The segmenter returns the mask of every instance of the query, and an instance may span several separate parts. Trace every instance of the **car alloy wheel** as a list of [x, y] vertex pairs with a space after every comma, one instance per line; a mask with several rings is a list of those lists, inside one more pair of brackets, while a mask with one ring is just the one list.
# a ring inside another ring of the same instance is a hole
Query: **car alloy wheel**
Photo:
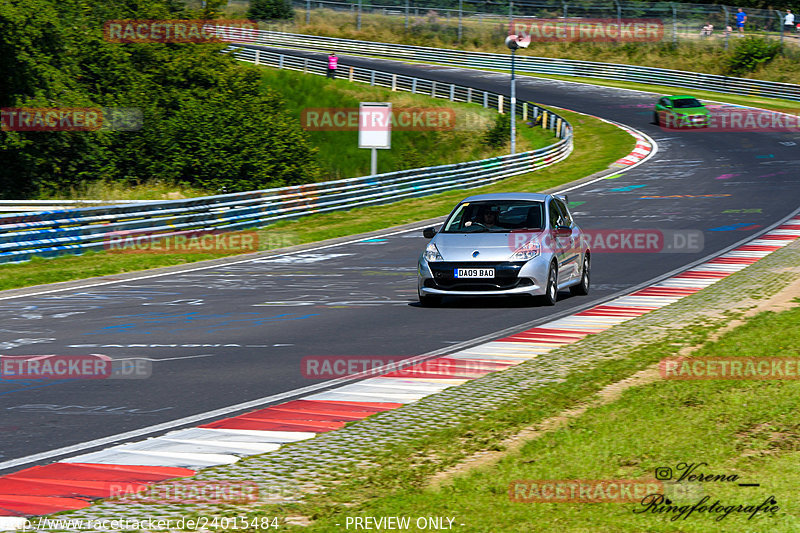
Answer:
[[542, 304], [548, 306], [552, 306], [556, 304], [557, 298], [557, 268], [555, 263], [551, 263], [548, 274], [548, 278], [546, 284], [545, 293], [542, 297]]
[[590, 281], [590, 259], [588, 255], [585, 255], [584, 258], [581, 277], [581, 282], [577, 285], [570, 287], [571, 294], [576, 295], [586, 295], [589, 293]]

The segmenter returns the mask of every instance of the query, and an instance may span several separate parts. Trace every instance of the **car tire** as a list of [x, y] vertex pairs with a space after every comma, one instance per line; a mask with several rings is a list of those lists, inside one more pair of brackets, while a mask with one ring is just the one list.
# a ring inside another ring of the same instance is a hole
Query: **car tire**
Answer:
[[660, 121], [659, 114], [656, 112], [654, 112], [653, 117], [653, 124], [660, 126]]
[[588, 295], [590, 284], [590, 258], [588, 254], [585, 254], [581, 274], [581, 280], [579, 284], [570, 287], [570, 294], [577, 296], [581, 296]]
[[545, 287], [545, 293], [540, 298], [541, 304], [545, 306], [553, 306], [556, 304], [558, 291], [557, 284], [557, 267], [555, 263], [551, 263], [548, 274], [548, 278]]
[[418, 293], [419, 300], [421, 307], [436, 307], [440, 305], [442, 300], [442, 296], [429, 295], [425, 295]]

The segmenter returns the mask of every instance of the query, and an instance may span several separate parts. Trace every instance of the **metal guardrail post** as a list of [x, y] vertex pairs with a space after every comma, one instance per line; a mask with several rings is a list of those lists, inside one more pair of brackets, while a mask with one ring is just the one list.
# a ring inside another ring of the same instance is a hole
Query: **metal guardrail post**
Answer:
[[412, 84], [411, 89], [412, 94], [416, 94], [417, 90], [417, 78], [413, 78], [412, 80]]
[[431, 94], [432, 97], [435, 97], [436, 93], [436, 81], [432, 81], [432, 85]]
[[488, 108], [488, 92], [486, 91], [484, 91], [483, 106], [484, 108]]
[[354, 76], [354, 67], [351, 66], [349, 69], [349, 81], [352, 82], [353, 82]]
[[255, 65], [259, 65], [260, 63], [260, 50], [256, 50], [255, 52], [254, 63]]
[[458, 5], [458, 42], [461, 43], [462, 39], [463, 30], [462, 29], [462, 1], [464, 0], [459, 0]]
[[306, 25], [310, 25], [311, 0], [307, 0], [306, 2], [306, 6], [305, 21]]
[[279, 69], [283, 69], [284, 61], [284, 55], [282, 54], [279, 55], [279, 60], [278, 67]]
[[392, 78], [391, 89], [393, 92], [397, 90], [396, 88], [397, 86], [397, 74], [392, 74]]
[[528, 110], [528, 104], [527, 102], [523, 102], [522, 109], [522, 118], [523, 120], [527, 120]]
[[308, 71], [308, 58], [304, 58], [303, 65], [303, 73], [307, 73]]
[[503, 114], [503, 95], [498, 95], [498, 112], [501, 114]]
[[450, 95], [449, 99], [450, 101], [454, 101], [455, 99], [455, 86], [456, 85], [452, 84], [450, 86]]
[[472, 89], [473, 88], [469, 87], [467, 89], [467, 97], [466, 101], [467, 103], [471, 103], [472, 97]]
[[723, 5], [722, 7], [724, 14], [724, 27], [723, 25], [725, 35], [724, 46], [725, 50], [727, 50], [729, 46], [729, 40], [731, 32], [727, 31], [727, 27], [729, 24], [729, 12], [727, 6]]
[[370, 85], [373, 86], [375, 85], [375, 81], [376, 71], [372, 70], [370, 72]]
[[358, 5], [357, 26], [357, 30], [359, 31], [361, 30], [362, 10], [362, 0], [358, 0]]
[[677, 9], [675, 3], [672, 3], [673, 26], [673, 45], [677, 46]]

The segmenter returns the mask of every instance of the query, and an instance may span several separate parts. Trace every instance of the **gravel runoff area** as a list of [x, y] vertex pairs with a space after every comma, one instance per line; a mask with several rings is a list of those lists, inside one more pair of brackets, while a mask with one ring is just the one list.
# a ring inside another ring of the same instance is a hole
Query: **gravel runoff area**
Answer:
[[[612, 328], [503, 371], [492, 373], [393, 410], [377, 414], [332, 432], [320, 434], [312, 439], [284, 445], [278, 451], [244, 458], [234, 464], [206, 469], [190, 479], [211, 482], [256, 482], [260, 487], [260, 501], [235, 508], [229, 505], [161, 505], [121, 504], [102, 501], [81, 510], [51, 515], [51, 518], [95, 520], [110, 519], [140, 521], [148, 517], [155, 520], [176, 519], [193, 516], [233, 516], [258, 509], [268, 512], [265, 504], [300, 501], [304, 493], [324, 491], [326, 486], [346, 477], [354, 469], [369, 468], [377, 450], [392, 444], [414, 441], [430, 431], [458, 423], [492, 410], [513, 408], [515, 400], [523, 393], [561, 381], [572, 371], [611, 358], [624, 358], [632, 346], [664, 340], [683, 327], [729, 320], [730, 313], [742, 313], [755, 306], [757, 302], [772, 296], [800, 277], [800, 238], [742, 270], [678, 302], [633, 319]], [[48, 529], [46, 531], [81, 531], [77, 529]]]

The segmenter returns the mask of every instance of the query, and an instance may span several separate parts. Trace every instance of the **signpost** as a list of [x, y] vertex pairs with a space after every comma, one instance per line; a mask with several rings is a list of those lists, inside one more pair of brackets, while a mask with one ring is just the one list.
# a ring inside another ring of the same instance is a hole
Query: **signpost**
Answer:
[[359, 106], [359, 148], [367, 148], [371, 149], [371, 175], [377, 175], [377, 149], [391, 149], [391, 114], [392, 104], [385, 102], [361, 102]]

